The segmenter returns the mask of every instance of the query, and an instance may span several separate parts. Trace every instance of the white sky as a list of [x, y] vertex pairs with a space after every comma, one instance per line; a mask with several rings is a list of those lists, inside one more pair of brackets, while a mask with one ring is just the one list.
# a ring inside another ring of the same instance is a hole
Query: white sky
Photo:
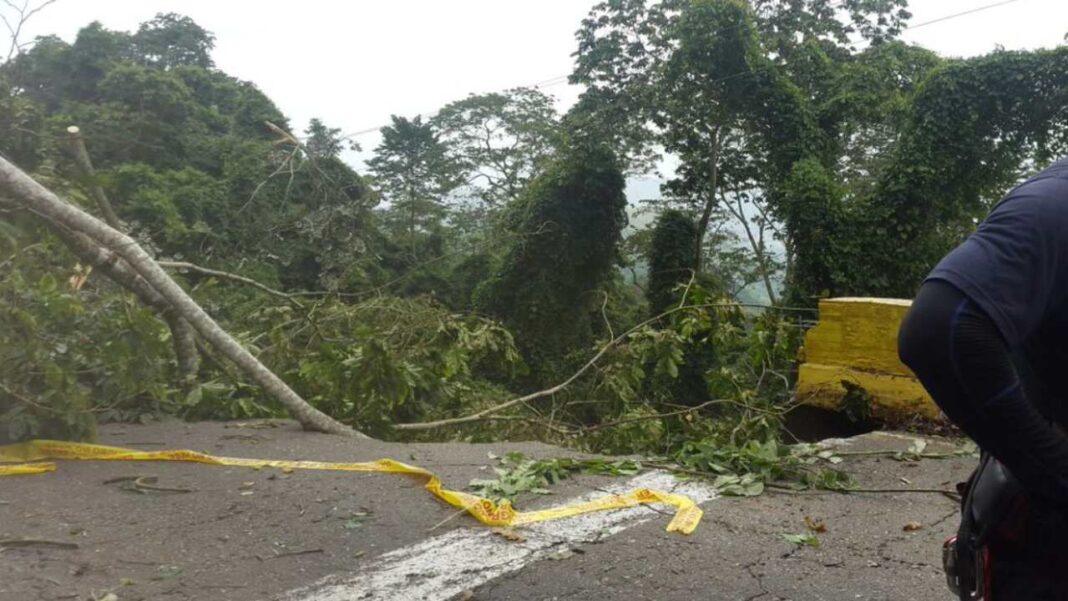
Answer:
[[[350, 133], [386, 125], [391, 114], [412, 115], [431, 112], [470, 93], [487, 92], [552, 80], [571, 72], [574, 34], [595, 0], [306, 0], [300, 2], [273, 0], [60, 0], [34, 17], [24, 38], [50, 33], [71, 41], [79, 28], [97, 19], [110, 29], [131, 30], [160, 11], [186, 14], [216, 35], [215, 62], [225, 72], [256, 83], [291, 118], [294, 129], [301, 131], [312, 116]], [[1010, 49], [1050, 47], [1063, 43], [1068, 29], [1068, 0], [1019, 0], [1014, 3], [907, 32], [904, 38], [946, 55], [965, 56], [986, 53], [1000, 45]], [[912, 0], [910, 8], [915, 24], [994, 3], [996, 0]], [[567, 106], [573, 102], [579, 90], [564, 83], [545, 88]], [[366, 151], [377, 145], [377, 133], [357, 137]]]

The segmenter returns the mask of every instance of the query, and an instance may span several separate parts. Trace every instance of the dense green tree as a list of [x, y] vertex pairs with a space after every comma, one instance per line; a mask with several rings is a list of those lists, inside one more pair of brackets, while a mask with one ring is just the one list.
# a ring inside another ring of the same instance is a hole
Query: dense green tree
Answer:
[[[48, 37], [0, 67], [0, 152], [73, 201], [84, 202], [87, 193], [100, 188], [110, 197], [124, 227], [161, 258], [181, 260], [243, 273], [274, 286], [300, 290], [372, 281], [379, 275], [368, 268], [369, 242], [375, 239], [370, 211], [375, 198], [360, 177], [332, 155], [335, 131], [321, 124], [309, 131], [312, 147], [277, 133], [288, 127], [283, 114], [255, 87], [211, 68], [211, 36], [185, 18], [168, 15], [146, 24], [136, 35], [110, 31], [95, 23], [83, 29], [72, 44]], [[137, 309], [106, 280], [107, 268], [90, 275], [81, 254], [24, 252], [26, 248], [61, 248], [61, 244], [47, 231], [6, 210], [0, 216], [0, 230], [11, 224], [15, 246], [5, 249], [3, 278], [13, 289], [0, 302], [3, 323], [20, 320], [20, 329], [1, 327], [4, 348], [23, 349], [6, 356], [0, 409], [22, 436], [46, 433], [86, 435], [85, 412], [100, 403], [116, 406], [113, 416], [140, 405], [147, 410], [176, 407], [167, 330], [157, 319], [159, 307]], [[136, 361], [109, 352], [68, 354], [45, 372], [14, 374], [56, 345], [72, 348], [92, 332], [102, 341], [109, 327], [125, 349], [137, 354]], [[96, 177], [84, 177], [70, 155], [67, 126], [79, 125], [96, 168]], [[218, 295], [202, 301], [221, 319], [241, 319], [247, 307]], [[32, 349], [21, 341], [37, 332], [43, 342]], [[55, 311], [61, 302], [76, 319], [63, 320]], [[204, 286], [212, 282], [195, 273], [187, 278]], [[33, 284], [50, 271], [55, 272], [41, 289]], [[59, 284], [73, 272], [70, 290]], [[255, 298], [246, 291], [229, 299]], [[103, 379], [117, 384], [111, 387], [98, 386]], [[41, 402], [43, 410], [26, 410]]]
[[150, 21], [142, 24], [131, 39], [135, 55], [147, 65], [164, 69], [169, 69], [182, 66], [195, 66], [205, 68], [212, 68], [213, 64], [210, 54], [214, 46], [214, 36], [187, 17], [173, 13], [167, 13], [158, 15]]
[[306, 289], [367, 286], [384, 277], [371, 263], [369, 250], [378, 240], [370, 215], [377, 196], [338, 155], [343, 146], [338, 130], [313, 119], [304, 144], [271, 128], [289, 129], [285, 116], [253, 85], [211, 68], [212, 36], [184, 17], [161, 15], [133, 34], [109, 31], [94, 23], [82, 30], [73, 45], [48, 37], [10, 63], [0, 66], [0, 81], [8, 81], [14, 93], [0, 100], [8, 107], [0, 149], [26, 168], [34, 169], [44, 161], [52, 161], [63, 175], [76, 177], [66, 152], [66, 128], [74, 123], [83, 130], [102, 185], [120, 214], [167, 256], [223, 263], [236, 256], [256, 266], [257, 275], [272, 283]]
[[344, 148], [344, 144], [341, 138], [341, 128], [331, 128], [327, 126], [318, 118], [312, 118], [305, 132], [304, 146], [309, 156], [315, 159], [337, 159]]

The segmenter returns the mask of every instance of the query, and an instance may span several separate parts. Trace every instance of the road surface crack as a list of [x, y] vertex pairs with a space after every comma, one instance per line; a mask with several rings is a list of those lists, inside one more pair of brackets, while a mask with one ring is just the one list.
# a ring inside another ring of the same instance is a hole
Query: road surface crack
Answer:
[[760, 588], [760, 592], [745, 598], [743, 601], [755, 601], [755, 600], [770, 594], [764, 583], [762, 574], [759, 574], [753, 569], [762, 563], [758, 561], [747, 564], [743, 567], [749, 575], [757, 584]]

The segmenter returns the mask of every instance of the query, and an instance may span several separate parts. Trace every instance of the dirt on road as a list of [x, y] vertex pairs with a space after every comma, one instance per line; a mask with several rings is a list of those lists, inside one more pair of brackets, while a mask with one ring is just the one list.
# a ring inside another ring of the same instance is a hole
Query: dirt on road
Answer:
[[[956, 525], [957, 505], [944, 495], [903, 490], [951, 489], [976, 463], [969, 457], [907, 462], [857, 451], [906, 450], [916, 437], [878, 432], [835, 443], [850, 452], [842, 466], [865, 488], [887, 491], [855, 494], [770, 492], [758, 498], [719, 498], [707, 484], [677, 481], [661, 471], [620, 478], [578, 475], [554, 487], [551, 496], [524, 499], [522, 507], [538, 508], [638, 487], [669, 488], [701, 500], [705, 518], [692, 536], [666, 533], [671, 508], [641, 507], [524, 527], [514, 541], [496, 534], [427, 494], [419, 481], [396, 475], [252, 469], [179, 463], [60, 462], [57, 473], [0, 479], [0, 601], [59, 600], [250, 600], [331, 601], [383, 599], [547, 600], [552, 599], [893, 600], [950, 599], [940, 569], [940, 544]], [[575, 456], [573, 452], [537, 443], [407, 444], [360, 441], [306, 433], [290, 422], [228, 424], [167, 421], [145, 425], [110, 425], [101, 429], [101, 443], [146, 450], [187, 449], [235, 457], [353, 462], [390, 458], [432, 469], [450, 487], [461, 488], [472, 479], [492, 477], [493, 455], [518, 451], [535, 458]], [[823, 524], [818, 547], [791, 543], [783, 536], [811, 532], [811, 524]], [[928, 451], [953, 450], [955, 441], [932, 439]]]

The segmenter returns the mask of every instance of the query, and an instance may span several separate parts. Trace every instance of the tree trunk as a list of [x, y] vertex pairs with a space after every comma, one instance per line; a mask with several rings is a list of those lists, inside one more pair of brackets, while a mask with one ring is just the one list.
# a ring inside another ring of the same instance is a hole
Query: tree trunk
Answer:
[[[73, 233], [50, 222], [50, 227], [85, 261], [97, 268], [107, 266], [103, 270], [111, 279], [132, 292], [145, 304], [157, 310], [170, 329], [176, 358], [178, 386], [184, 392], [188, 392], [196, 382], [200, 361], [195, 342], [195, 331], [185, 320], [174, 314], [169, 304], [127, 266], [123, 266], [126, 273], [118, 273], [111, 261], [95, 265], [89, 257], [107, 251], [92, 244], [88, 239], [71, 240]], [[92, 195], [106, 223], [117, 231], [125, 232], [104, 190], [96, 180], [96, 173], [86, 147], [84, 137], [79, 128], [73, 125], [67, 128], [70, 151], [81, 174], [87, 181]], [[142, 285], [134, 286], [133, 280], [139, 280]]]
[[123, 258], [144, 281], [163, 297], [179, 316], [187, 321], [196, 331], [256, 382], [269, 394], [281, 402], [292, 416], [306, 429], [332, 433], [366, 436], [338, 422], [310, 405], [227, 333], [176, 283], [155, 262], [135, 241], [73, 205], [62, 200], [5, 159], [0, 156], [0, 192], [18, 205], [68, 228], [73, 231], [83, 233]]
[[179, 387], [183, 391], [188, 391], [195, 382], [199, 369], [199, 356], [195, 344], [195, 331], [189, 323], [176, 314], [171, 304], [130, 267], [121, 257], [98, 245], [84, 234], [74, 232], [64, 226], [46, 219], [51, 230], [58, 235], [79, 258], [105, 274], [110, 279], [131, 292], [145, 305], [155, 310], [167, 324], [171, 331], [176, 360]]
[[96, 180], [96, 174], [86, 147], [83, 136], [78, 126], [71, 126], [67, 128], [69, 139], [70, 151], [81, 174], [88, 182], [93, 197], [107, 224], [117, 230], [122, 230], [120, 222], [102, 188]]
[[754, 235], [746, 214], [745, 214], [743, 202], [737, 190], [734, 190], [737, 207], [731, 207], [724, 194], [724, 202], [742, 225], [752, 249], [757, 259], [759, 270], [771, 305], [777, 305], [777, 299], [771, 281], [766, 248], [764, 242], [764, 233], [765, 229], [762, 224], [759, 233], [759, 239]]
[[703, 250], [704, 239], [707, 232], [712, 212], [717, 202], [717, 196], [719, 165], [719, 157], [722, 144], [722, 128], [717, 127], [713, 133], [713, 146], [711, 160], [710, 188], [707, 194], [707, 198], [701, 219], [698, 224], [695, 246], [694, 266], [697, 274], [702, 273], [704, 261]]
[[196, 332], [186, 320], [176, 314], [169, 312], [163, 315], [171, 331], [173, 345], [176, 357], [177, 371], [180, 390], [187, 392], [191, 391], [196, 383], [200, 364], [200, 358], [196, 343]]

